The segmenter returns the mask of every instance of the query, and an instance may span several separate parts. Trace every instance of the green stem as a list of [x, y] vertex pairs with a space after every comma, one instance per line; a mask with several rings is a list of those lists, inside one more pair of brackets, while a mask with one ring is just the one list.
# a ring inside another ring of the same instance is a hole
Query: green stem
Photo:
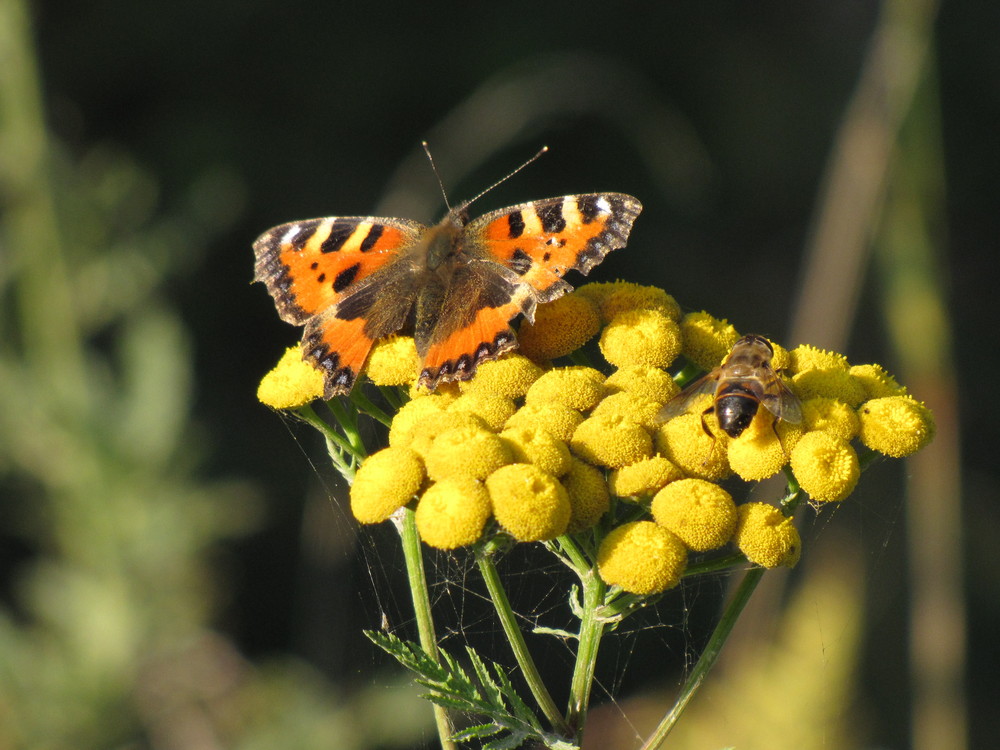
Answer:
[[592, 568], [580, 576], [583, 589], [583, 609], [578, 641], [577, 657], [571, 684], [569, 704], [567, 712], [567, 723], [573, 728], [577, 741], [581, 741], [589, 703], [598, 652], [605, 625], [605, 621], [597, 616], [599, 607], [603, 604], [606, 591], [606, 585], [596, 572], [596, 568]]
[[[350, 441], [339, 434], [325, 421], [317, 414], [311, 405], [299, 406], [295, 411], [302, 419], [315, 428], [332, 444], [338, 449], [341, 454], [345, 453], [351, 456], [358, 462], [362, 461], [366, 456], [363, 448], [359, 450], [353, 445], [354, 441]], [[333, 455], [331, 450], [331, 456], [338, 465], [338, 470], [343, 462]]]
[[357, 407], [361, 411], [367, 414], [377, 421], [386, 426], [390, 426], [392, 419], [388, 414], [369, 399], [361, 387], [355, 387], [350, 394], [350, 399]]
[[477, 562], [493, 604], [522, 673], [538, 705], [555, 731], [566, 736], [570, 736], [571, 731], [558, 709], [543, 681], [525, 642], [491, 556], [487, 554], [480, 554], [477, 558]]
[[[393, 517], [399, 532], [418, 631], [420, 643], [425, 652], [438, 661], [438, 653], [428, 589], [419, 537], [415, 521], [415, 513], [412, 509], [404, 507], [401, 511], [402, 518]], [[452, 739], [452, 725], [444, 708], [434, 704], [433, 709], [439, 737], [443, 750], [458, 750]]]
[[720, 653], [738, 618], [763, 575], [765, 569], [756, 567], [747, 572], [719, 621], [698, 661], [685, 682], [675, 703], [651, 735], [642, 746], [641, 750], [654, 750], [660, 746], [716, 662]]

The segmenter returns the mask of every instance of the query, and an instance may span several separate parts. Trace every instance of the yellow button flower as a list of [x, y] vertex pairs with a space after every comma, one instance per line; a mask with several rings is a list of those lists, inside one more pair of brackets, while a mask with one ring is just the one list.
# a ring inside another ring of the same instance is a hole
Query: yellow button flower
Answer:
[[635, 497], [639, 498], [651, 496], [670, 483], [684, 478], [683, 471], [663, 456], [652, 456], [616, 470], [612, 472], [608, 480], [608, 486], [612, 494], [618, 497]]
[[611, 321], [620, 313], [636, 310], [655, 310], [675, 321], [680, 320], [680, 307], [673, 297], [660, 288], [621, 281], [606, 283], [590, 283], [577, 290], [598, 302], [603, 321]]
[[806, 344], [798, 346], [789, 352], [791, 361], [788, 367], [793, 373], [797, 373], [817, 369], [838, 369], [847, 370], [849, 366], [847, 357], [839, 353], [820, 349]]
[[611, 531], [602, 542], [598, 554], [598, 568], [600, 576], [607, 584], [619, 586], [626, 591], [640, 595], [657, 594], [678, 584], [686, 567], [687, 561], [687, 551], [682, 541], [669, 531], [650, 521], [639, 521], [622, 525]]
[[706, 415], [705, 420], [711, 429], [715, 428], [714, 436], [705, 435], [702, 425], [702, 418], [700, 414], [685, 414], [674, 418], [662, 425], [655, 435], [655, 445], [657, 452], [663, 455], [680, 468], [689, 476], [711, 480], [722, 480], [732, 473], [728, 462], [727, 445], [729, 438], [717, 428], [714, 415]]
[[581, 366], [554, 368], [537, 379], [528, 390], [526, 396], [526, 404], [560, 404], [577, 410], [588, 410], [597, 404], [608, 392], [604, 384], [604, 377], [597, 369]]
[[478, 541], [491, 514], [491, 506], [488, 493], [482, 483], [470, 477], [455, 476], [430, 485], [420, 498], [415, 515], [416, 526], [423, 541], [431, 547], [447, 550], [469, 545]]
[[681, 336], [678, 324], [658, 310], [643, 310], [639, 309], [618, 313], [602, 331], [599, 344], [602, 354], [609, 363], [619, 368], [638, 365], [667, 368], [681, 351]]
[[737, 517], [736, 507], [729, 493], [716, 484], [704, 480], [691, 478], [678, 480], [667, 485], [656, 494], [651, 505], [651, 512], [656, 522], [676, 535], [690, 550], [702, 552], [723, 547], [732, 537], [735, 529]]
[[578, 411], [562, 404], [556, 403], [539, 403], [537, 404], [527, 404], [515, 412], [505, 425], [505, 429], [524, 427], [538, 427], [546, 430], [558, 439], [568, 442], [572, 437], [576, 429], [584, 421], [584, 416]]
[[910, 396], [893, 396], [873, 399], [864, 403], [859, 411], [861, 424], [860, 437], [863, 444], [886, 455], [897, 458], [910, 455], [924, 447], [933, 439], [935, 432], [935, 425], [932, 414], [923, 403], [917, 401]]
[[560, 480], [567, 492], [571, 507], [571, 517], [566, 533], [577, 533], [595, 525], [608, 510], [610, 505], [610, 499], [603, 473], [599, 469], [572, 457], [569, 470]]
[[432, 480], [439, 481], [451, 476], [466, 476], [478, 479], [484, 479], [497, 469], [512, 462], [513, 458], [509, 446], [496, 434], [477, 426], [465, 426], [445, 430], [437, 436], [424, 456], [427, 473]]
[[847, 359], [844, 355], [807, 345], [801, 345], [790, 351], [791, 362], [788, 370], [793, 373], [792, 381], [795, 392], [803, 401], [817, 397], [835, 398], [855, 408], [864, 400], [865, 392], [861, 382], [850, 373]]
[[523, 322], [518, 331], [519, 352], [536, 361], [545, 361], [565, 356], [578, 349], [598, 333], [601, 324], [600, 313], [594, 301], [579, 293], [570, 293], [552, 302], [541, 305], [536, 309], [534, 323]]
[[657, 416], [662, 406], [662, 402], [656, 402], [630, 392], [620, 392], [609, 395], [600, 401], [591, 413], [591, 416], [599, 416], [606, 415], [622, 417], [638, 424], [649, 430], [655, 429], [658, 425]]
[[557, 439], [548, 431], [539, 427], [517, 427], [505, 430], [499, 437], [506, 441], [511, 452], [514, 462], [534, 464], [547, 473], [557, 477], [561, 476], [570, 470], [571, 457], [565, 442]]
[[378, 523], [387, 519], [399, 508], [407, 504], [420, 488], [425, 478], [424, 466], [417, 454], [408, 448], [389, 447], [371, 455], [363, 462], [356, 475], [350, 491], [352, 513], [359, 522], [367, 524]]
[[494, 516], [504, 529], [517, 540], [526, 542], [550, 540], [565, 533], [570, 519], [571, 505], [565, 488], [553, 477], [532, 464], [511, 464], [497, 470], [486, 479], [486, 487], [490, 497]]
[[813, 500], [820, 502], [831, 502], [843, 500], [852, 492], [860, 476], [860, 469], [857, 455], [848, 442], [825, 431], [807, 432], [797, 443], [791, 452], [791, 468], [802, 489], [808, 493]]
[[616, 415], [591, 416], [583, 421], [576, 430], [570, 442], [571, 449], [578, 456], [591, 463], [611, 468], [619, 468], [636, 462], [652, 455], [652, 439], [649, 433], [635, 422]]
[[320, 371], [302, 359], [301, 349], [297, 346], [288, 348], [275, 367], [263, 377], [259, 385], [257, 393], [258, 400], [265, 405], [275, 409], [289, 409], [303, 406], [324, 395], [324, 380]]
[[394, 432], [395, 420], [390, 428], [389, 443], [396, 446], [407, 445], [411, 447], [423, 456], [435, 438], [446, 431], [458, 428], [466, 428], [476, 430], [488, 430], [488, 426], [482, 418], [470, 412], [431, 411], [412, 424], [404, 433], [401, 429]]
[[880, 364], [867, 364], [865, 365], [856, 365], [849, 368], [850, 374], [863, 386], [866, 400], [885, 397], [906, 395], [906, 389], [898, 384], [894, 377], [885, 370]]
[[510, 417], [516, 412], [517, 408], [513, 399], [484, 392], [470, 392], [463, 394], [454, 400], [448, 407], [448, 411], [457, 412], [462, 411], [471, 413], [483, 419], [492, 431], [499, 431]]
[[419, 373], [420, 360], [417, 354], [414, 339], [408, 336], [392, 335], [375, 343], [364, 370], [369, 378], [376, 385], [385, 386], [408, 385], [415, 381]]
[[728, 355], [740, 336], [735, 328], [724, 319], [719, 320], [705, 311], [686, 314], [680, 324], [683, 343], [683, 352], [686, 357], [704, 370], [710, 371], [719, 366]]
[[416, 397], [402, 406], [393, 419], [390, 427], [389, 438], [390, 445], [395, 446], [407, 445], [412, 442], [414, 429], [418, 423], [431, 413], [444, 413], [454, 397], [435, 393]]
[[[801, 433], [801, 429], [786, 422], [776, 422], [772, 414], [762, 407], [758, 411], [750, 425], [737, 439], [728, 441], [728, 461], [732, 470], [746, 481], [758, 481], [774, 475], [788, 462], [788, 456], [785, 451], [786, 446], [794, 445]], [[786, 435], [791, 431], [798, 433], [789, 441], [780, 439], [781, 433], [775, 431], [783, 428]]]
[[791, 518], [787, 518], [776, 508], [766, 503], [752, 502], [737, 507], [738, 517], [734, 540], [737, 546], [750, 562], [765, 568], [774, 568], [779, 566], [794, 567], [798, 561], [801, 551], [801, 543], [799, 534]]
[[460, 382], [460, 387], [463, 392], [485, 392], [514, 399], [524, 396], [530, 386], [542, 373], [542, 369], [528, 358], [516, 353], [509, 353], [496, 360], [480, 364], [475, 375], [471, 380]]
[[662, 369], [645, 365], [631, 365], [619, 369], [606, 379], [605, 384], [611, 393], [628, 392], [645, 399], [663, 404], [678, 394], [680, 389], [670, 375]]
[[860, 426], [857, 412], [842, 401], [836, 399], [820, 397], [815, 397], [802, 402], [803, 424], [807, 431], [824, 430], [848, 442], [857, 436]]

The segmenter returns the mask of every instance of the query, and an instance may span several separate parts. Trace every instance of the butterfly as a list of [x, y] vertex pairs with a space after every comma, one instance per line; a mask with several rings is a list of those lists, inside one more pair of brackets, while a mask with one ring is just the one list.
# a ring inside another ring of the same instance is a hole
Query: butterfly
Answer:
[[593, 193], [537, 200], [501, 209], [470, 220], [467, 202], [449, 211], [439, 224], [429, 227], [408, 219], [369, 217], [327, 217], [281, 224], [265, 232], [255, 242], [255, 281], [264, 282], [283, 321], [303, 327], [302, 356], [324, 374], [324, 399], [350, 392], [375, 342], [396, 333], [412, 333], [422, 363], [418, 383], [431, 390], [440, 383], [471, 379], [480, 363], [497, 358], [517, 345], [510, 323], [520, 313], [533, 322], [536, 305], [554, 300], [573, 288], [561, 278], [571, 269], [586, 274], [612, 250], [624, 247], [642, 204], [632, 196], [618, 193]]

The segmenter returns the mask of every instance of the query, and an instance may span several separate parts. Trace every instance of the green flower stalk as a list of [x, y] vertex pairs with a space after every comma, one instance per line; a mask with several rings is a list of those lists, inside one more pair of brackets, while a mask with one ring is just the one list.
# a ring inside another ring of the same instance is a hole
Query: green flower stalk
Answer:
[[[602, 638], [619, 622], [688, 577], [752, 566], [681, 695], [644, 747], [658, 747], [707, 674], [764, 569], [795, 566], [803, 551], [793, 512], [803, 499], [818, 508], [848, 499], [874, 454], [900, 458], [921, 449], [934, 437], [933, 416], [879, 365], [851, 365], [845, 356], [806, 345], [787, 350], [773, 342], [772, 366], [801, 405], [801, 421], [783, 421], [762, 407], [735, 439], [718, 426], [711, 394], [664, 422], [661, 410], [689, 380], [725, 361], [740, 336], [732, 324], [704, 312], [683, 315], [671, 296], [657, 288], [621, 282], [587, 285], [538, 310], [534, 323], [521, 326], [521, 351], [481, 364], [475, 378], [428, 392], [417, 388], [419, 362], [412, 340], [398, 335], [377, 344], [364, 371], [371, 384], [399, 391], [386, 402], [403, 405], [386, 415], [367, 398], [342, 399], [322, 421], [308, 404], [323, 395], [322, 376], [293, 349], [260, 384], [259, 399], [272, 408], [294, 410], [325, 434], [334, 462], [351, 484], [351, 512], [362, 525], [403, 519], [424, 544], [442, 550], [468, 549], [477, 559], [486, 590], [511, 645], [511, 655], [494, 655], [499, 662], [514, 658], [531, 692], [531, 706], [503, 676], [506, 668], [469, 651], [478, 682], [470, 678], [455, 655], [436, 649], [429, 615], [420, 618], [420, 644], [374, 635], [373, 639], [415, 672], [438, 708], [464, 711], [485, 722], [451, 735], [446, 721], [439, 720], [443, 743], [493, 737], [497, 747], [514, 747], [529, 741], [564, 750], [580, 747]], [[560, 714], [536, 667], [492, 561], [496, 554], [514, 543], [540, 543], [578, 577], [567, 602], [579, 621], [578, 632], [549, 631], [577, 642], [577, 660], [569, 682], [570, 705]], [[789, 482], [786, 496], [773, 504], [745, 501], [753, 484], [783, 472]], [[364, 447], [358, 434], [358, 418], [365, 414], [389, 424], [385, 445]], [[426, 602], [427, 581], [412, 548], [407, 560], [415, 602]], [[598, 350], [606, 365], [579, 365]]]

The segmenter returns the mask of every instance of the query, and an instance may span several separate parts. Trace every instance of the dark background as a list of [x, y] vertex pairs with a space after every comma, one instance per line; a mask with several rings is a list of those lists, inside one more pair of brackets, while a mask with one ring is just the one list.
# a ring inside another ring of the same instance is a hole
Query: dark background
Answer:
[[[429, 140], [453, 204], [484, 189], [547, 143], [551, 152], [475, 206], [479, 212], [538, 197], [607, 189], [635, 194], [645, 204], [627, 250], [612, 255], [591, 276], [662, 285], [686, 310], [705, 310], [790, 345], [791, 316], [827, 165], [883, 9], [879, 3], [152, 3], [101, 0], [82, 4], [39, 2], [30, 7], [45, 117], [64, 174], [85, 175], [95, 164], [128, 164], [132, 181], [116, 195], [132, 209], [108, 212], [129, 231], [157, 237], [148, 260], [157, 269], [149, 300], [170, 309], [181, 323], [191, 383], [185, 411], [189, 474], [244, 500], [248, 517], [244, 530], [208, 541], [193, 584], [209, 591], [200, 617], [242, 663], [240, 685], [260, 678], [292, 723], [313, 738], [337, 724], [323, 713], [360, 710], [350, 696], [390, 679], [360, 628], [377, 627], [383, 613], [395, 624], [407, 617], [389, 529], [363, 530], [360, 541], [345, 511], [343, 483], [324, 467], [322, 447], [311, 434], [259, 405], [254, 398], [257, 383], [298, 333], [279, 320], [263, 287], [251, 286], [253, 239], [268, 227], [290, 220], [329, 215], [401, 215], [432, 223], [445, 210], [419, 142]], [[998, 225], [996, 192], [1000, 13], [994, 3], [945, 2], [932, 28], [922, 116], [938, 136], [933, 162], [944, 167], [934, 202], [936, 286], [942, 296], [954, 357], [939, 362], [959, 383], [964, 518], [973, 522], [953, 544], [960, 551], [967, 600], [970, 747], [987, 747], [996, 730], [996, 424], [999, 418], [991, 374]], [[837, 538], [833, 525], [861, 552], [869, 607], [852, 699], [842, 713], [858, 748], [913, 746], [907, 654], [906, 513], [897, 464], [881, 464], [844, 506], [806, 527], [806, 561], [810, 537]], [[39, 491], [37, 483], [5, 464], [6, 517], [19, 517], [5, 536], [5, 598], [15, 621], [28, 628], [37, 615], [20, 593], [19, 579], [39, 561], [62, 555], [44, 532], [44, 515], [10, 509]], [[698, 605], [683, 629], [637, 637], [608, 664], [629, 677], [607, 678], [627, 694], [673, 689], [684, 658], [663, 670], [651, 668], [640, 649], [698, 649]], [[97, 702], [89, 727], [74, 747], [168, 747], [141, 707], [132, 721], [127, 679]], [[863, 281], [845, 352], [854, 362], [881, 361], [898, 374], [880, 299], [886, 280], [873, 272]], [[258, 698], [207, 711], [220, 746], [266, 746], [281, 721], [263, 722], [254, 745], [253, 725], [235, 718]], [[123, 319], [94, 324], [86, 346], [113, 358]], [[3, 713], [11, 729], [0, 745], [32, 747], [26, 725]], [[418, 740], [359, 734], [355, 747], [404, 746]], [[465, 587], [463, 562], [437, 561]], [[709, 586], [707, 618], [723, 586]]]

